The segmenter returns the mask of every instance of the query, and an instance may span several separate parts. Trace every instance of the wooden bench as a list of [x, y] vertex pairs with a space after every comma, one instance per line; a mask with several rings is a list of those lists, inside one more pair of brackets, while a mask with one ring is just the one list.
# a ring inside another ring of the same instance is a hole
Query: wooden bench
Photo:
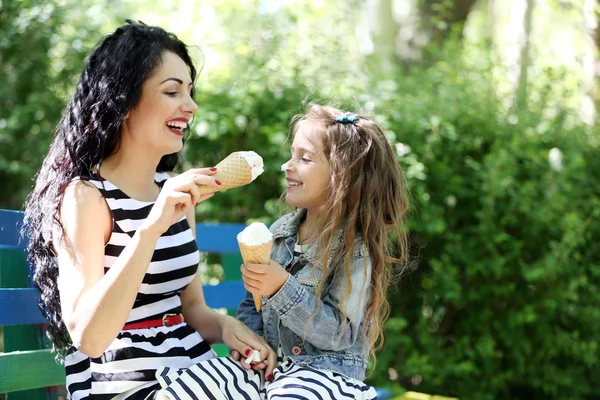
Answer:
[[[26, 241], [20, 239], [19, 233], [23, 218], [23, 212], [0, 210], [0, 325], [3, 329], [4, 343], [3, 353], [0, 353], [0, 393], [7, 393], [8, 399], [56, 399], [56, 391], [51, 388], [65, 383], [64, 367], [54, 362], [54, 355], [49, 351], [50, 344], [44, 332], [45, 321], [37, 305], [39, 294], [31, 285], [30, 272], [25, 253]], [[208, 305], [214, 308], [228, 309], [228, 313], [235, 315], [235, 310], [244, 297], [245, 292], [239, 269], [242, 262], [235, 236], [244, 228], [243, 224], [224, 224], [197, 223], [197, 240], [200, 251], [217, 254], [224, 269], [224, 281], [216, 285], [204, 285], [204, 294]], [[390, 392], [384, 389], [378, 389], [380, 399], [385, 400], [390, 399]], [[228, 354], [227, 348], [223, 345], [216, 345], [215, 349], [220, 356]]]

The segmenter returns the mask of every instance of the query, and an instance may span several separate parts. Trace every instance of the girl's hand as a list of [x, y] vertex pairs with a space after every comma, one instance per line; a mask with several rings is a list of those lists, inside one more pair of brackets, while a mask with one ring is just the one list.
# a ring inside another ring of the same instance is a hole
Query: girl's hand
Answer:
[[216, 172], [216, 168], [201, 168], [197, 169], [191, 169], [177, 176], [168, 179], [165, 183], [148, 217], [144, 223], [143, 227], [151, 230], [160, 235], [167, 231], [169, 227], [179, 221], [187, 212], [192, 207], [214, 195], [214, 193], [201, 195], [199, 190], [198, 185], [204, 185], [218, 187], [220, 183], [212, 177]]
[[290, 275], [283, 267], [271, 259], [270, 264], [243, 264], [241, 267], [242, 277], [246, 290], [253, 294], [257, 294], [263, 296], [270, 296], [278, 292], [280, 288], [284, 285]]
[[[255, 371], [263, 370], [268, 367], [269, 363], [268, 358], [263, 360], [254, 360], [249, 363], [247, 361], [248, 357], [243, 356], [236, 350], [231, 351], [231, 356], [234, 360], [239, 361], [244, 369], [252, 369]], [[265, 372], [265, 377], [269, 376]], [[265, 340], [265, 345], [268, 346], [268, 345]]]
[[[277, 357], [275, 352], [268, 344], [264, 338], [258, 335], [239, 320], [229, 317], [222, 323], [222, 336], [223, 342], [230, 348], [232, 357], [236, 360], [240, 360], [243, 368], [248, 369], [252, 368], [256, 371], [266, 368], [265, 373], [265, 378], [272, 381], [272, 375], [274, 370], [277, 365]], [[250, 356], [253, 350], [258, 350], [260, 353], [260, 360], [254, 360], [251, 364], [245, 362], [246, 357]]]

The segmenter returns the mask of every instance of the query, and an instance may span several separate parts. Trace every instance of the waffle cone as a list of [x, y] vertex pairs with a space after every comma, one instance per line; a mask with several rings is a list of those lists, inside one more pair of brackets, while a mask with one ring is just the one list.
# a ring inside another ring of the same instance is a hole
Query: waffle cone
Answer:
[[240, 155], [235, 152], [232, 153], [216, 165], [217, 171], [215, 175], [211, 175], [222, 183], [219, 187], [205, 186], [199, 186], [200, 192], [202, 194], [212, 193], [249, 184], [252, 180], [252, 175], [251, 168], [247, 161]]
[[[272, 241], [259, 245], [248, 245], [238, 240], [238, 243], [242, 257], [244, 263], [259, 264], [269, 264], [270, 260], [270, 256]], [[260, 312], [262, 301], [262, 296], [253, 294], [254, 301], [256, 310]]]

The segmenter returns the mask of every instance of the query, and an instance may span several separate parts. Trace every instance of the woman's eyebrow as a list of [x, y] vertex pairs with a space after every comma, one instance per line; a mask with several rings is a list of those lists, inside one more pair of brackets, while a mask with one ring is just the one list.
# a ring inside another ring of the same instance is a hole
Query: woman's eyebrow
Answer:
[[[175, 81], [181, 85], [183, 85], [183, 81], [180, 79], [175, 77], [171, 77], [166, 79], [160, 83], [161, 85], [166, 82], [169, 81]], [[188, 85], [188, 86], [192, 86], [193, 83], [191, 81]]]
[[160, 84], [162, 84], [168, 81], [172, 80], [178, 82], [179, 84], [183, 84], [183, 81], [180, 79], [173, 77], [169, 77], [171, 78], [168, 78], [161, 82]]

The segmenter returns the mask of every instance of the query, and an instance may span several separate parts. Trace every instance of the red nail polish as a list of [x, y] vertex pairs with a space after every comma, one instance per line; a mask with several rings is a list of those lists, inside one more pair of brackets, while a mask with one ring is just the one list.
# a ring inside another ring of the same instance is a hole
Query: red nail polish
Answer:
[[272, 374], [271, 374], [266, 377], [267, 381], [271, 381], [269, 382], [273, 381], [274, 378]]
[[245, 353], [245, 356], [248, 357], [252, 352], [252, 350], [251, 349], [247, 349]]
[[215, 182], [217, 185], [221, 185], [221, 182], [219, 180], [215, 180]]
[[213, 168], [215, 167], [209, 169], [212, 171], [217, 171], [217, 168]]

